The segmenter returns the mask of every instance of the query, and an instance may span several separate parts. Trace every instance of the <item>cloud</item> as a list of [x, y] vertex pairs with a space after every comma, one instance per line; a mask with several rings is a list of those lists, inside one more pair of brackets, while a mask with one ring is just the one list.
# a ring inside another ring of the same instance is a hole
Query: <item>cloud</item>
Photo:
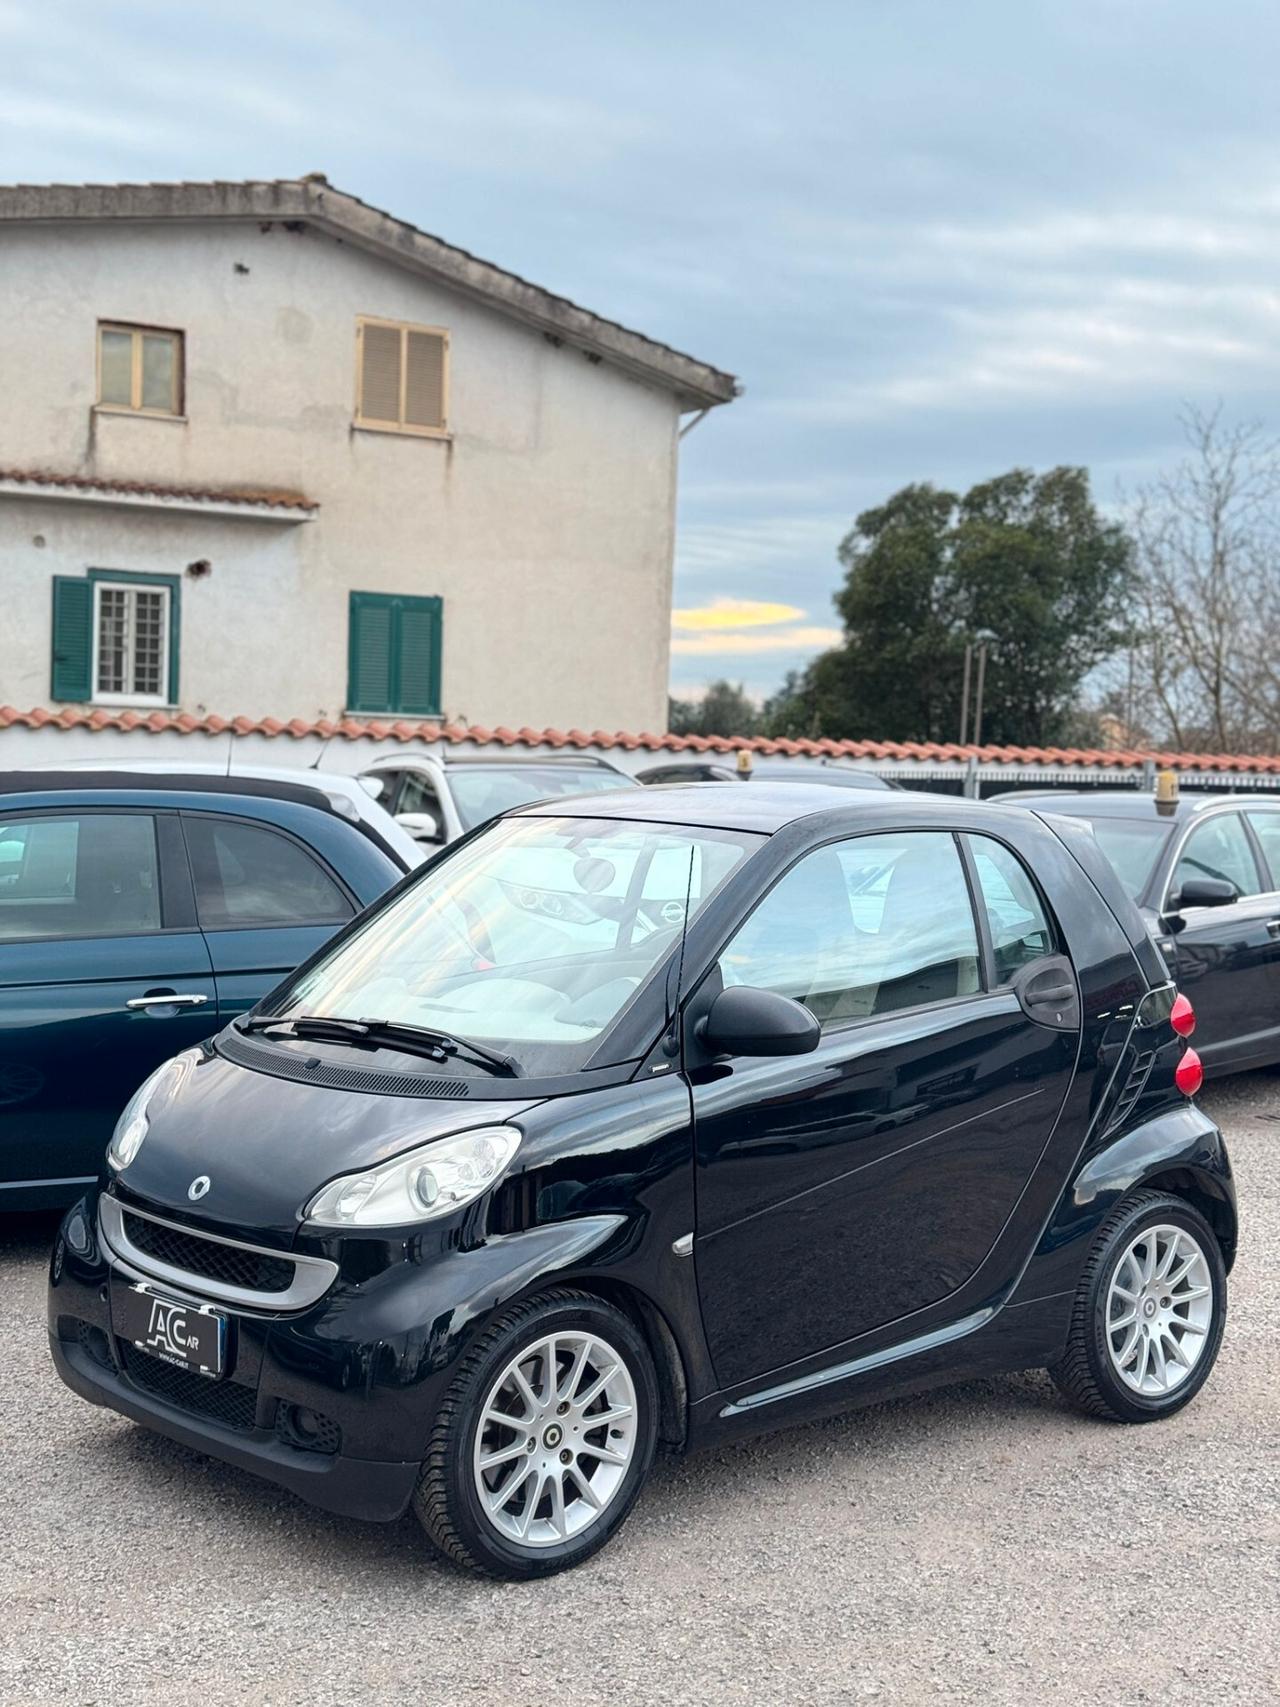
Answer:
[[764, 601], [719, 597], [706, 606], [672, 610], [672, 628], [677, 631], [732, 630], [797, 622], [808, 613], [799, 607]]
[[801, 652], [822, 649], [838, 644], [843, 637], [839, 629], [811, 626], [801, 628], [787, 627], [768, 633], [735, 632], [725, 633], [711, 633], [673, 639], [671, 645], [672, 654], [714, 657], [740, 656], [776, 652]]

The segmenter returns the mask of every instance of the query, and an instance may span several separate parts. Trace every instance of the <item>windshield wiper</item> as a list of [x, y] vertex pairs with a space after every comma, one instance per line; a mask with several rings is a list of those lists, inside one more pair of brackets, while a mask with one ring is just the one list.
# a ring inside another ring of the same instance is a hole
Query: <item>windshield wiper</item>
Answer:
[[244, 1032], [282, 1030], [295, 1037], [349, 1043], [355, 1046], [396, 1048], [440, 1062], [451, 1055], [464, 1056], [494, 1072], [513, 1077], [524, 1076], [523, 1068], [515, 1058], [479, 1042], [432, 1029], [392, 1020], [368, 1018], [355, 1020], [342, 1016], [305, 1015], [291, 1016], [256, 1015], [238, 1022], [238, 1028]]

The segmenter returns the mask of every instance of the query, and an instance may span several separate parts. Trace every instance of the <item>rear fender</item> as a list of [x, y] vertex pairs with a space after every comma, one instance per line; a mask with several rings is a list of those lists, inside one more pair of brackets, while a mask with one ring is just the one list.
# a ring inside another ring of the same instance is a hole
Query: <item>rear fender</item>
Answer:
[[1191, 1102], [1167, 1109], [1125, 1132], [1089, 1156], [1065, 1188], [1011, 1301], [1019, 1303], [1056, 1293], [1074, 1292], [1088, 1248], [1100, 1224], [1120, 1200], [1141, 1188], [1163, 1189], [1188, 1198], [1207, 1217], [1219, 1240], [1228, 1270], [1234, 1260], [1237, 1232], [1235, 1192], [1227, 1149], [1216, 1124]]

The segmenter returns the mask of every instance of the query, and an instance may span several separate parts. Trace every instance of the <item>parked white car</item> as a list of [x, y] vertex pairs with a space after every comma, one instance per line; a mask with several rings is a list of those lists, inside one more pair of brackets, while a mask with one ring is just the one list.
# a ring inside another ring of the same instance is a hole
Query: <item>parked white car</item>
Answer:
[[602, 758], [579, 754], [541, 758], [448, 757], [392, 754], [375, 761], [359, 775], [359, 782], [393, 815], [401, 828], [420, 843], [444, 846], [498, 814], [531, 801], [638, 786], [633, 776]]

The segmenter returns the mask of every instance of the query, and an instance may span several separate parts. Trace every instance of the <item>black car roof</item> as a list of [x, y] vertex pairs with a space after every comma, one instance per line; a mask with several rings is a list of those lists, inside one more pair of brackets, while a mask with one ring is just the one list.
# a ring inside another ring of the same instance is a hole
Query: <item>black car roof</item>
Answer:
[[794, 822], [823, 813], [906, 814], [908, 820], [937, 816], [960, 807], [981, 813], [999, 809], [970, 801], [878, 789], [859, 789], [817, 782], [809, 785], [761, 780], [746, 788], [736, 781], [656, 785], [532, 803], [515, 809], [519, 815], [568, 816], [667, 823], [709, 828], [744, 829], [770, 835]]

